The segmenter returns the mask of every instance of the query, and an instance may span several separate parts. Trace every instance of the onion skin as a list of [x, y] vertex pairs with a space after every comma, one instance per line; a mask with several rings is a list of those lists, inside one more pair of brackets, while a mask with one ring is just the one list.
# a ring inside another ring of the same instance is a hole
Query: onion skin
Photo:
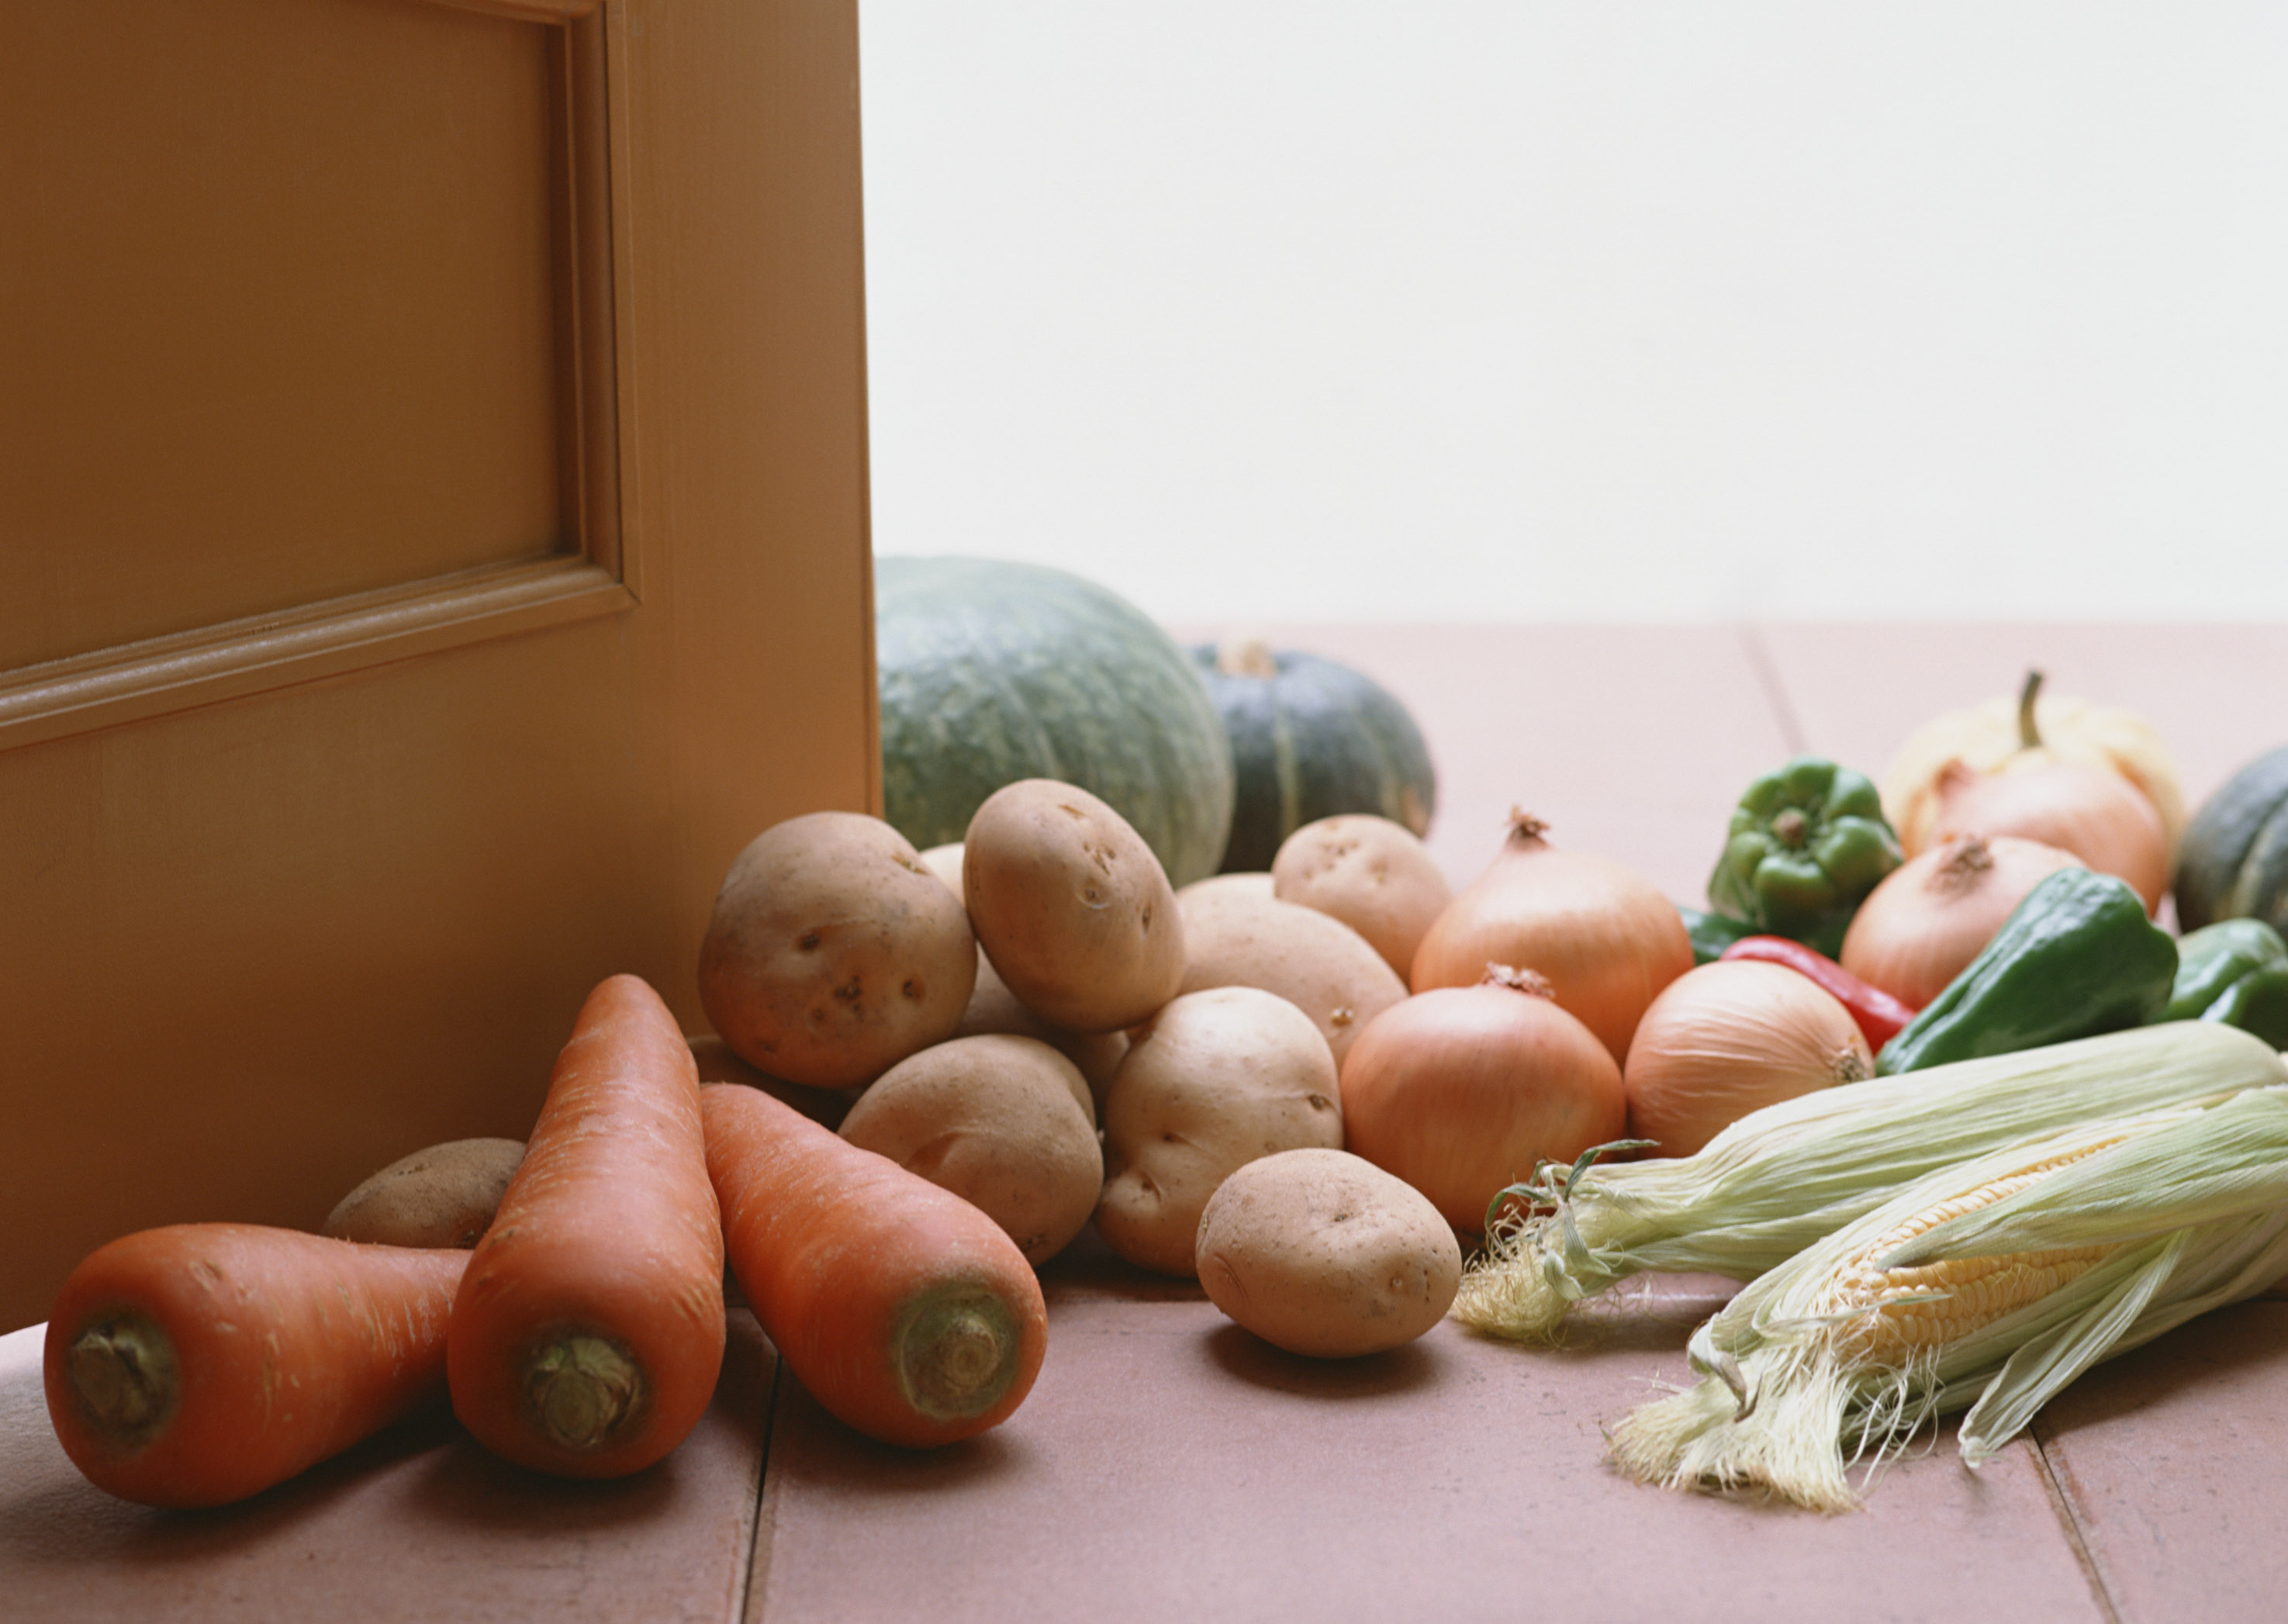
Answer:
[[1874, 1074], [1874, 1057], [1851, 1011], [1803, 973], [1782, 964], [1745, 959], [1720, 961], [1696, 968], [1664, 989], [1641, 1023], [1624, 1072], [1631, 1136], [1655, 1143], [1654, 1154], [1672, 1158], [1692, 1154], [1732, 1122], [1755, 1110], [1826, 1087], [1863, 1080]]
[[1843, 970], [1840, 964], [1803, 944], [1784, 938], [1760, 936], [1745, 938], [1727, 948], [1719, 957], [1726, 961], [1752, 960], [1779, 964], [1804, 975], [1842, 1003], [1851, 1015], [1871, 1051], [1879, 1053], [1884, 1044], [1911, 1021], [1917, 1011], [1879, 988], [1872, 986]]
[[1569, 1162], [1588, 1148], [1623, 1137], [1627, 1109], [1619, 1066], [1588, 1027], [1549, 998], [1541, 978], [1497, 966], [1481, 966], [1488, 978], [1474, 986], [1429, 989], [1379, 1013], [1361, 1032], [1346, 1057], [1341, 1078], [1346, 1147], [1419, 1190], [1458, 1232], [1482, 1232], [1489, 1206], [1505, 1187], [1529, 1177], [1542, 1160]]
[[2149, 916], [2157, 909], [2170, 876], [2170, 837], [2160, 813], [2149, 798], [2117, 772], [2035, 749], [2021, 753], [1997, 772], [1981, 772], [1958, 760], [1949, 764], [1936, 780], [1934, 826], [1941, 842], [1968, 834], [2011, 836], [2039, 842], [2069, 852], [2094, 871], [2121, 877], [2138, 893]]
[[1927, 850], [1887, 876], [1860, 906], [1838, 955], [1844, 970], [1919, 1010], [1927, 1004], [1974, 960], [2027, 893], [2047, 875], [2063, 867], [2085, 866], [2069, 852], [2014, 836], [1964, 836]]
[[1609, 859], [1549, 846], [1540, 820], [1513, 812], [1510, 836], [1494, 862], [1440, 915], [1417, 948], [1411, 976], [1415, 992], [1472, 986], [1491, 963], [1533, 970], [1549, 980], [1558, 1004], [1578, 1018], [1601, 1041], [1617, 1065], [1625, 1057], [1639, 1018], [1664, 987], [1694, 966], [1692, 944], [1675, 906], [1635, 871]]

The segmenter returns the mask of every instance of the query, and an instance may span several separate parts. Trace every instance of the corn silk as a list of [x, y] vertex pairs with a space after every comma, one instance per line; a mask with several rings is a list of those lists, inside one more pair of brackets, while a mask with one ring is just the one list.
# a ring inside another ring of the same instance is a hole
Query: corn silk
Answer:
[[1915, 1181], [2006, 1148], [2096, 1120], [2127, 1119], [2288, 1083], [2288, 1063], [2260, 1038], [2215, 1021], [2169, 1023], [1815, 1091], [1750, 1113], [1689, 1157], [1599, 1164], [1593, 1151], [1569, 1167], [1545, 1163], [1530, 1180], [1503, 1192], [1490, 1214], [1487, 1251], [1466, 1272], [1452, 1313], [1466, 1326], [1485, 1334], [1534, 1343], [1556, 1340], [1574, 1302], [1642, 1271], [1712, 1272], [1751, 1281], [1866, 1216]]

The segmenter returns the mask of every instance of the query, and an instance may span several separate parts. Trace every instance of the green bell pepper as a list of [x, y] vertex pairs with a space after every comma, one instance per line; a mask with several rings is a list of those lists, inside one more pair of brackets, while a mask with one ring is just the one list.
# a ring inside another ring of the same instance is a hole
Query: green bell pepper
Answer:
[[2288, 944], [2268, 923], [2256, 918], [2233, 918], [2192, 931], [2181, 939], [2179, 968], [2162, 1020], [2210, 1018], [2248, 1029], [2277, 1048], [2288, 1047]]
[[2133, 889], [2118, 878], [2072, 867], [2049, 875], [2033, 888], [1973, 962], [1882, 1049], [1878, 1058], [1878, 1073], [1894, 1074], [1966, 1059], [2012, 1052], [2151, 1023], [2168, 1004], [2180, 963], [2175, 939], [2151, 923]]
[[2253, 972], [2271, 966], [2288, 965], [2288, 944], [2268, 923], [2256, 918], [2232, 918], [2189, 932], [2179, 942], [2179, 966], [2170, 999], [2160, 1018], [2165, 1020], [2199, 1018], [2236, 982]]
[[1903, 861], [1899, 842], [1882, 812], [1879, 792], [1865, 775], [1816, 757], [1799, 756], [1750, 784], [1732, 815], [1726, 845], [1708, 883], [1709, 900], [1717, 913], [1745, 921], [1764, 933], [1787, 936], [1834, 956], [1852, 915], [1869, 891]]
[[2201, 1017], [2239, 1027], [2260, 1038], [2277, 1050], [2288, 1050], [2288, 966], [2272, 966], [2252, 972], [2233, 984], [2227, 993]]

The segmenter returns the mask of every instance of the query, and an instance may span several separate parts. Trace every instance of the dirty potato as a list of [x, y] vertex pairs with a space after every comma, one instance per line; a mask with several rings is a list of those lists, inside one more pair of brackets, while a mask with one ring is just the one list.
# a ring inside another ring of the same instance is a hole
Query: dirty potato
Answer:
[[716, 1031], [742, 1059], [774, 1077], [816, 1088], [860, 1088], [907, 1056], [953, 1034], [974, 986], [977, 945], [959, 901], [889, 824], [862, 814], [830, 812], [794, 818], [766, 830], [740, 853], [722, 883], [703, 946], [698, 975], [703, 1006]]
[[1062, 1248], [1090, 1219], [1102, 1186], [1102, 1163], [1090, 1092], [1077, 1068], [1050, 1046], [1029, 1037], [989, 1034], [957, 1038], [918, 1053], [892, 1067], [861, 1095], [841, 1124], [842, 1137], [880, 1154], [968, 1200], [995, 1219], [1036, 1266]]
[[1260, 1158], [1233, 1172], [1209, 1200], [1197, 1231], [1196, 1259], [1199, 1279], [1212, 1303], [1240, 1325], [1283, 1350], [1313, 1358], [1347, 1358], [1387, 1350], [1419, 1337], [1443, 1317], [1458, 1292], [1462, 1261], [1457, 1237], [1429, 1200], [1399, 1178], [1345, 1151], [1306, 1147]]
[[1165, 872], [1148, 845], [1116, 812], [1089, 792], [1054, 780], [1029, 779], [1004, 787], [981, 805], [965, 831], [962, 876], [969, 914], [981, 945], [1006, 985], [1022, 1003], [1053, 1025], [1079, 1032], [1107, 1033], [1139, 1024], [1175, 994], [1185, 967], [1182, 927]]
[[1300, 1146], [1339, 1147], [1343, 1140], [1338, 1075], [1331, 1051], [1309, 1018], [1284, 999], [1252, 987], [1229, 986], [1184, 994], [1172, 1001], [1136, 1034], [1106, 1096], [1104, 1118], [1107, 1177], [1097, 1215], [1098, 1231], [1116, 1254], [1147, 1269], [1179, 1277], [1192, 1275], [1200, 1215], [1215, 1189], [1230, 1173], [1258, 1157]]

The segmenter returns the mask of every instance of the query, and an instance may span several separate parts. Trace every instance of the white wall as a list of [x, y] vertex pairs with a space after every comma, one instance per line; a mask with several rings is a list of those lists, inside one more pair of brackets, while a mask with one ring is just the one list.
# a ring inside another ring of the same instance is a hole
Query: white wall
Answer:
[[862, 0], [875, 539], [882, 552], [969, 551], [1053, 561], [1104, 581], [1165, 620], [2259, 617], [2288, 616], [2288, 6], [1977, 3], [1266, 4], [1264, 0]]

